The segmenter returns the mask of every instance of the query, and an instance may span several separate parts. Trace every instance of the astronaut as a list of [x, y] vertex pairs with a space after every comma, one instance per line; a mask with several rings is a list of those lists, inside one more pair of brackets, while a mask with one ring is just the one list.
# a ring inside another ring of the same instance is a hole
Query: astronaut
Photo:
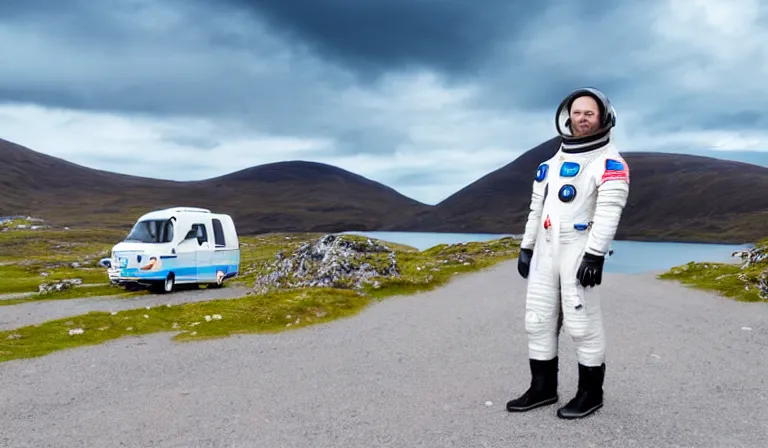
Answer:
[[521, 412], [558, 402], [558, 349], [559, 319], [577, 346], [578, 372], [578, 389], [574, 398], [557, 411], [558, 417], [568, 419], [585, 417], [603, 406], [606, 342], [599, 295], [591, 288], [601, 284], [604, 259], [608, 253], [628, 197], [629, 189], [629, 168], [612, 142], [612, 130], [616, 122], [616, 112], [604, 94], [592, 87], [574, 90], [561, 102], [556, 113], [556, 126], [562, 140], [559, 150], [553, 157], [539, 165], [533, 185], [530, 209], [521, 245], [518, 267], [521, 276], [528, 279], [525, 312], [525, 326], [528, 338], [529, 365], [532, 377], [529, 390], [506, 404], [509, 412]]

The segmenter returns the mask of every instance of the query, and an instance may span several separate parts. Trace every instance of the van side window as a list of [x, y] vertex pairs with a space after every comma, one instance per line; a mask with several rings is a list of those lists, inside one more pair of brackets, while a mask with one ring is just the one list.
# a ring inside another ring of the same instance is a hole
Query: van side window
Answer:
[[162, 238], [162, 242], [164, 243], [168, 243], [173, 241], [174, 235], [174, 225], [172, 220], [167, 220], [164, 226], [164, 230]]
[[196, 224], [197, 230], [197, 235], [200, 239], [201, 243], [203, 242], [207, 242], [208, 240], [207, 230], [205, 225], [203, 224]]
[[223, 227], [219, 219], [213, 219], [212, 221], [214, 232], [215, 247], [225, 247], [226, 243], [224, 234]]
[[200, 238], [200, 243], [209, 241], [207, 235], [207, 230], [204, 224], [198, 224], [193, 224], [190, 231], [186, 234], [186, 239], [193, 238]]

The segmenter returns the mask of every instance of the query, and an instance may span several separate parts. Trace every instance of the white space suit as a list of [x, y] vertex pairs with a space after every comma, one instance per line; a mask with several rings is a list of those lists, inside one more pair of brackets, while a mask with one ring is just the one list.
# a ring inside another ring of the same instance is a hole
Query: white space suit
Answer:
[[[521, 244], [521, 249], [527, 249], [530, 257], [525, 319], [532, 376], [531, 388], [521, 397], [508, 403], [507, 410], [520, 412], [557, 401], [557, 384], [558, 320], [562, 311], [562, 322], [576, 344], [579, 367], [579, 394], [557, 414], [564, 419], [582, 417], [602, 406], [602, 387], [606, 346], [599, 295], [587, 288], [601, 283], [602, 263], [610, 248], [629, 192], [629, 168], [611, 141], [611, 130], [615, 123], [615, 112], [603, 94], [593, 89], [579, 89], [564, 100], [557, 112], [557, 127], [563, 140], [559, 152], [539, 165], [534, 182], [529, 214]], [[602, 130], [590, 136], [575, 139], [567, 128], [569, 107], [574, 98], [589, 94], [598, 101], [602, 115]]]

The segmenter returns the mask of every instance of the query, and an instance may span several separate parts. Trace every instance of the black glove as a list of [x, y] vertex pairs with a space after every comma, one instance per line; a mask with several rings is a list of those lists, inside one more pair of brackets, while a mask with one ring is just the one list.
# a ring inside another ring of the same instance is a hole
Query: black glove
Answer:
[[584, 287], [600, 285], [602, 280], [602, 275], [604, 260], [604, 256], [597, 256], [589, 253], [585, 253], [580, 266], [577, 272], [577, 278], [582, 286]]
[[519, 254], [518, 261], [518, 271], [523, 278], [527, 278], [529, 274], [530, 267], [530, 263], [533, 253], [533, 249], [521, 249]]

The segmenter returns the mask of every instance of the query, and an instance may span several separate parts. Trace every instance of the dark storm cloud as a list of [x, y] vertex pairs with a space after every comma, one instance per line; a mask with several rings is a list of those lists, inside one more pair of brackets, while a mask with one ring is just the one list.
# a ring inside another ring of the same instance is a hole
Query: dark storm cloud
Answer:
[[336, 88], [348, 81], [331, 68], [324, 72], [332, 77], [322, 80], [313, 61], [289, 60], [275, 63], [284, 50], [280, 43], [263, 34], [256, 21], [251, 19], [233, 23], [237, 18], [232, 10], [173, 0], [159, 2], [139, 1], [106, 4], [81, 0], [50, 1], [35, 0], [10, 12], [10, 6], [4, 6], [8, 15], [0, 15], [0, 54], [16, 61], [0, 71], [0, 100], [37, 103], [52, 106], [78, 109], [160, 114], [237, 115], [252, 114], [259, 119], [273, 119], [276, 128], [297, 114], [314, 115], [329, 92], [328, 87]]
[[[380, 79], [375, 76], [416, 67], [427, 67], [443, 73], [451, 80], [461, 79], [488, 83], [489, 96], [496, 100], [518, 91], [500, 106], [549, 107], [571, 87], [597, 78], [589, 72], [574, 76], [551, 70], [538, 73], [539, 59], [548, 60], [548, 55], [521, 56], [520, 51], [504, 52], [512, 43], [524, 47], [532, 33], [527, 27], [555, 1], [528, 2], [501, 0], [466, 2], [451, 0], [417, 1], [368, 1], [228, 0], [217, 4], [168, 0], [154, 4], [181, 11], [177, 17], [146, 1], [102, 4], [80, 0], [56, 1], [37, 0], [16, 5], [0, 22], [24, 24], [32, 35], [44, 36], [55, 46], [62, 47], [58, 54], [36, 55], [34, 62], [25, 61], [3, 78], [2, 99], [83, 109], [174, 114], [251, 114], [277, 132], [295, 114], [317, 116], [318, 105], [332, 101], [333, 92], [361, 79], [365, 82]], [[284, 43], [274, 36], [286, 39], [295, 55], [278, 70], [254, 70], [253, 65], [270, 65], [284, 57]], [[591, 3], [590, 11], [572, 10], [568, 20], [577, 21], [612, 3], [601, 1]], [[240, 21], [234, 28], [228, 25], [232, 19]], [[32, 76], [22, 76], [22, 71], [35, 72]]]
[[[234, 3], [250, 7], [260, 15], [267, 18], [277, 32], [292, 36], [354, 71], [366, 73], [372, 69], [379, 73], [416, 66], [424, 66], [444, 72], [449, 79], [468, 78], [486, 84], [488, 104], [498, 104], [500, 108], [519, 107], [549, 110], [576, 86], [594, 85], [616, 94], [638, 82], [625, 68], [630, 52], [648, 47], [647, 24], [652, 17], [646, 2], [620, 4], [607, 1], [594, 1], [587, 5], [551, 0], [535, 2], [502, 0], [476, 2], [442, 1], [324, 1], [306, 2], [299, 0], [228, 0]], [[550, 45], [537, 52], [529, 53], [529, 48], [540, 43], [542, 36]], [[602, 22], [603, 29], [595, 30], [594, 22]], [[544, 15], [551, 8], [561, 14]], [[623, 20], [612, 25], [610, 20], [617, 17]], [[562, 33], [564, 28], [571, 30], [571, 34]]]
[[357, 71], [381, 73], [396, 69], [416, 66], [469, 75], [490, 56], [498, 43], [514, 36], [519, 25], [539, 13], [549, 2], [544, 1], [536, 2], [501, 0], [474, 1], [440, 0], [227, 0], [233, 4], [253, 10], [258, 16], [266, 18], [274, 31], [307, 45], [322, 54]]

